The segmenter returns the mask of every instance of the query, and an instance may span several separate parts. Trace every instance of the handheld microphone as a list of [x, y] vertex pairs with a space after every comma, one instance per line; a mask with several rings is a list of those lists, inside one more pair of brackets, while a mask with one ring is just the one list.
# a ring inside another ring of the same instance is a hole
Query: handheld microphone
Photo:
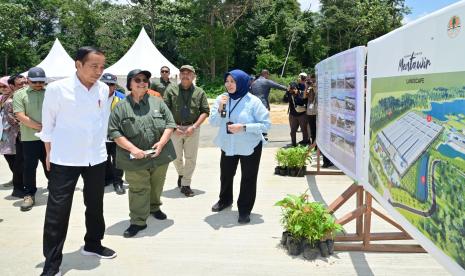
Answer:
[[227, 117], [226, 116], [226, 104], [223, 104], [222, 109], [220, 116], [223, 118]]

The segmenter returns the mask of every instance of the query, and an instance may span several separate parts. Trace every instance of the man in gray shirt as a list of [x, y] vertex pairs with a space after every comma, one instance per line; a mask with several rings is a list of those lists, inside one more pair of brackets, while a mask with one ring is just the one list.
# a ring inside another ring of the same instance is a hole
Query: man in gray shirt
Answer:
[[283, 91], [287, 91], [287, 87], [279, 84], [273, 81], [268, 79], [270, 74], [268, 70], [264, 69], [261, 73], [259, 78], [254, 81], [251, 86], [251, 93], [259, 98], [267, 109], [270, 110], [269, 99], [270, 90], [271, 88], [278, 89]]

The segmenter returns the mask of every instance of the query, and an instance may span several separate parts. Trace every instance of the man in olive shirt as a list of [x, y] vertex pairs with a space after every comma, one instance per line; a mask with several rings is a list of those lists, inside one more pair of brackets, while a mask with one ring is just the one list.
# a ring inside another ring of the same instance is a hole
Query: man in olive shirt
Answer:
[[159, 79], [155, 79], [151, 85], [151, 89], [156, 91], [160, 93], [163, 98], [166, 89], [169, 88], [167, 87], [174, 84], [170, 82], [170, 71], [169, 67], [165, 66], [162, 66], [160, 70], [160, 77]]
[[24, 166], [23, 175], [23, 181], [25, 188], [25, 194], [23, 202], [21, 205], [21, 211], [27, 211], [31, 210], [35, 202], [35, 194], [37, 190], [36, 183], [36, 170], [40, 159], [43, 166], [45, 175], [48, 179], [48, 172], [46, 168], [46, 153], [44, 143], [34, 135], [42, 130], [42, 105], [44, 100], [45, 92], [44, 88], [46, 80], [46, 76], [44, 70], [39, 67], [33, 67], [28, 72], [28, 87], [23, 88], [15, 93], [13, 99], [13, 110], [20, 123], [21, 140], [23, 147]]
[[171, 85], [166, 89], [164, 97], [165, 102], [169, 108], [173, 115], [177, 126], [175, 133], [171, 138], [174, 145], [177, 157], [175, 161], [173, 162], [178, 173], [178, 185], [181, 189], [181, 193], [188, 197], [195, 195], [190, 187], [191, 183], [191, 179], [195, 168], [199, 142], [200, 127], [203, 122], [209, 115], [209, 107], [206, 95], [202, 88], [196, 87], [193, 83], [195, 76], [195, 69], [189, 65], [183, 65], [180, 69], [180, 75], [181, 83], [178, 85]]

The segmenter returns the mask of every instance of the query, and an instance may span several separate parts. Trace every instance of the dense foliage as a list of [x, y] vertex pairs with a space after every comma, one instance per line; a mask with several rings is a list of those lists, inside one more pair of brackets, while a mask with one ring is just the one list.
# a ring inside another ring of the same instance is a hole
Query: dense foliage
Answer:
[[0, 0], [0, 75], [22, 72], [35, 65], [46, 56], [55, 38], [59, 38], [72, 57], [79, 46], [94, 45], [106, 51], [109, 66], [117, 61], [130, 47], [143, 26], [161, 52], [177, 66], [186, 63], [193, 64], [199, 71], [201, 85], [217, 82], [226, 70], [239, 67], [253, 75], [266, 68], [276, 75], [293, 76], [303, 70], [310, 72], [316, 63], [325, 57], [354, 46], [361, 45], [400, 26], [404, 15], [409, 12], [402, 0], [322, 0], [321, 12], [316, 13], [305, 7], [301, 8], [296, 0], [177, 0], [173, 1], [153, 0], [128, 0], [124, 5], [106, 0]]

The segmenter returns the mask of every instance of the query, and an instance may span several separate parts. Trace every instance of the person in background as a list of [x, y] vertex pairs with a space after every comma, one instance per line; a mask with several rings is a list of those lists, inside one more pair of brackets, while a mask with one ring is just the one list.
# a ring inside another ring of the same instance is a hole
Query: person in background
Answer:
[[[270, 91], [272, 88], [284, 91], [287, 91], [287, 87], [279, 84], [269, 79], [270, 74], [268, 70], [265, 69], [261, 71], [260, 76], [254, 80], [250, 87], [250, 93], [258, 97], [261, 101], [267, 110], [270, 111], [269, 97]], [[262, 133], [266, 141], [268, 141], [268, 133]]]
[[309, 125], [310, 133], [310, 137], [311, 137], [310, 141], [311, 145], [316, 143], [316, 127], [317, 105], [317, 97], [316, 90], [314, 86], [314, 77], [308, 77], [306, 81], [307, 85], [307, 89], [305, 91], [304, 98], [308, 99], [307, 100], [307, 120]]
[[250, 222], [250, 215], [256, 198], [257, 180], [258, 173], [263, 143], [267, 143], [262, 134], [267, 132], [271, 125], [269, 117], [269, 112], [258, 98], [248, 92], [249, 76], [241, 70], [233, 70], [225, 75], [225, 85], [227, 92], [222, 95], [218, 96], [212, 108], [209, 121], [212, 126], [219, 127], [218, 133], [214, 141], [217, 146], [221, 148], [220, 171], [220, 179], [221, 185], [219, 197], [219, 201], [211, 207], [213, 212], [218, 212], [232, 205], [233, 199], [233, 180], [240, 160], [241, 165], [241, 177], [240, 192], [237, 204], [239, 213], [238, 222], [242, 224]]
[[78, 179], [82, 175], [84, 187], [83, 191], [84, 203], [86, 207], [85, 214], [86, 233], [84, 239], [85, 244], [80, 251], [83, 256], [96, 256], [101, 258], [110, 259], [116, 257], [116, 252], [100, 244], [104, 237], [105, 227], [105, 222], [103, 214], [103, 202], [107, 153], [105, 143], [107, 135], [108, 109], [108, 100], [109, 90], [108, 86], [99, 80], [103, 72], [105, 64], [105, 56], [103, 52], [93, 47], [80, 47], [75, 56], [76, 75], [53, 82], [47, 86], [42, 111], [42, 130], [38, 135], [45, 144], [47, 155], [47, 167], [50, 171], [48, 186], [49, 193], [45, 215], [43, 242], [43, 253], [45, 257], [45, 262], [42, 275], [52, 275], [61, 274], [59, 269], [63, 258], [62, 250], [66, 239], [74, 192]]
[[24, 76], [20, 74], [9, 76], [8, 83], [10, 87], [13, 91], [14, 92], [26, 86], [27, 85], [27, 81], [25, 77]]
[[[105, 186], [112, 184], [116, 193], [120, 195], [124, 194], [125, 192], [122, 179], [123, 175], [123, 170], [116, 168], [116, 146], [115, 142], [107, 139], [106, 144], [107, 153], [107, 157], [105, 175]], [[116, 89], [117, 82], [117, 78], [114, 74], [106, 73], [102, 75], [100, 80], [104, 83], [108, 85], [109, 89], [109, 93], [108, 102], [110, 108], [107, 112], [111, 112], [120, 101], [125, 98], [125, 94], [117, 90]]]
[[284, 102], [289, 102], [288, 114], [289, 112], [289, 123], [291, 130], [290, 134], [291, 138], [291, 146], [297, 146], [296, 135], [299, 125], [302, 131], [303, 140], [298, 143], [304, 145], [309, 145], [309, 139], [307, 127], [306, 108], [306, 101], [302, 92], [300, 91], [296, 82], [291, 82], [289, 86], [289, 90], [283, 98]]
[[298, 80], [298, 89], [301, 91], [306, 91], [307, 87], [307, 83], [306, 82], [307, 78], [307, 74], [305, 72], [301, 72], [299, 75]]
[[161, 94], [161, 98], [162, 96], [163, 98], [166, 88], [171, 85], [175, 85], [170, 80], [170, 68], [166, 66], [162, 66], [160, 69], [160, 78], [156, 78], [152, 83], [150, 89], [156, 91]]
[[[161, 203], [160, 199], [165, 181], [169, 163], [176, 158], [175, 150], [170, 139], [176, 125], [171, 112], [161, 98], [149, 96], [147, 93], [151, 72], [135, 69], [127, 74], [127, 89], [132, 92], [116, 106], [111, 115], [109, 123], [108, 134], [117, 144], [116, 157], [117, 166], [124, 170], [129, 187], [130, 225], [122, 235], [127, 238], [132, 237], [147, 227], [146, 220], [151, 213], [157, 220], [165, 220], [168, 216], [160, 210]], [[153, 150], [152, 154], [146, 151]]]
[[41, 131], [42, 127], [42, 109], [45, 93], [46, 75], [44, 70], [39, 67], [34, 67], [29, 69], [27, 78], [28, 86], [16, 91], [13, 98], [13, 110], [20, 123], [21, 141], [23, 149], [23, 158], [24, 162], [23, 177], [23, 181], [25, 189], [24, 199], [20, 207], [20, 211], [27, 211], [31, 210], [35, 203], [35, 195], [37, 191], [36, 177], [37, 167], [40, 160], [45, 174], [48, 180], [49, 173], [46, 167], [46, 153], [44, 143], [35, 134]]
[[13, 91], [8, 81], [9, 81], [10, 77], [2, 77], [0, 80], [0, 90], [2, 94], [0, 97], [0, 154], [3, 154], [13, 175], [12, 183], [13, 189], [11, 196], [19, 198], [24, 198], [23, 172], [23, 160], [22, 145], [20, 141], [20, 136], [19, 132], [20, 128], [19, 123], [14, 115], [13, 108]]
[[199, 145], [200, 127], [203, 122], [208, 116], [210, 111], [206, 94], [200, 87], [195, 86], [193, 82], [196, 76], [194, 67], [190, 65], [183, 65], [180, 69], [181, 84], [177, 85], [171, 85], [166, 89], [164, 97], [165, 102], [172, 113], [177, 125], [175, 132], [171, 139], [172, 139], [176, 151], [177, 159], [173, 162], [178, 173], [178, 181], [177, 183], [181, 193], [188, 197], [192, 197], [194, 193], [191, 188], [191, 182], [196, 164], [197, 154]]
[[255, 80], [252, 84], [250, 90], [251, 93], [259, 98], [267, 109], [270, 110], [269, 97], [270, 91], [272, 88], [284, 91], [287, 91], [287, 87], [283, 85], [281, 85], [269, 79], [270, 74], [268, 70], [264, 69], [261, 73], [258, 79]]

